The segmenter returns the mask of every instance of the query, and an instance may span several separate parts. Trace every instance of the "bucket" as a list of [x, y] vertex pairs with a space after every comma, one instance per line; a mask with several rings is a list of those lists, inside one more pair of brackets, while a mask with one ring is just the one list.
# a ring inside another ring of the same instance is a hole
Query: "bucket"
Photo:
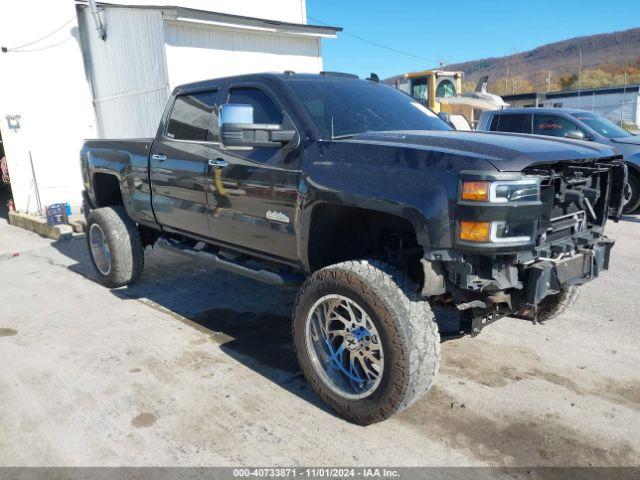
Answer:
[[66, 224], [68, 220], [66, 205], [62, 203], [47, 206], [45, 210], [46, 211], [47, 223], [51, 226], [55, 225]]

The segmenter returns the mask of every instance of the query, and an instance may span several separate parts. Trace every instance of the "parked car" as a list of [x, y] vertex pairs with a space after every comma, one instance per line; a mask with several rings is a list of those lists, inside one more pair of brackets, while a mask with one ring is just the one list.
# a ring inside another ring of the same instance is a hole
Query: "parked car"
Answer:
[[399, 90], [373, 81], [333, 74], [315, 75], [287, 73], [244, 75], [176, 87], [169, 101], [154, 138], [127, 140], [87, 140], [81, 152], [88, 248], [99, 280], [109, 288], [121, 287], [139, 279], [143, 271], [145, 246], [156, 245], [208, 261], [212, 265], [271, 284], [300, 286], [293, 314], [293, 341], [300, 366], [314, 391], [343, 416], [362, 425], [382, 420], [410, 405], [433, 385], [440, 360], [440, 339], [435, 314], [448, 309], [461, 323], [456, 333], [478, 334], [487, 324], [512, 313], [534, 320], [547, 320], [571, 305], [578, 287], [606, 271], [613, 242], [603, 234], [606, 221], [620, 217], [625, 179], [624, 163], [611, 147], [568, 140], [552, 141], [530, 137], [454, 131], [429, 110]]
[[503, 110], [483, 112], [476, 129], [480, 131], [498, 131], [552, 136], [592, 141], [614, 147], [622, 154], [629, 170], [628, 181], [629, 186], [625, 196], [625, 202], [624, 213], [630, 213], [640, 208], [640, 136], [635, 135], [616, 125], [606, 118], [585, 110], [562, 108], [511, 108]]

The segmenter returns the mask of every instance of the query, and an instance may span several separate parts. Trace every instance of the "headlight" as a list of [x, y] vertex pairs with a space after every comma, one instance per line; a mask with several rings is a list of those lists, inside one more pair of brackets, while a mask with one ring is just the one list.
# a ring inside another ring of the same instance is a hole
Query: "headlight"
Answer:
[[540, 183], [538, 177], [526, 177], [519, 180], [474, 181], [462, 181], [460, 198], [464, 201], [472, 201], [496, 203], [523, 202], [538, 201], [540, 197]]
[[490, 238], [490, 222], [479, 222], [461, 221], [459, 235], [461, 240], [472, 242], [482, 242], [480, 243], [488, 242]]
[[461, 196], [461, 200], [472, 201], [489, 201], [490, 182], [484, 181], [465, 181], [462, 183]]
[[536, 221], [539, 216], [538, 211], [542, 208], [541, 199], [541, 183], [539, 177], [510, 173], [487, 174], [480, 172], [461, 172], [458, 211], [459, 221], [457, 227], [457, 237], [459, 241], [486, 246], [491, 245], [498, 245], [502, 247], [521, 246], [532, 242], [535, 232]]
[[482, 222], [464, 221], [459, 221], [459, 239], [466, 242], [499, 244], [504, 245], [511, 245], [527, 243], [531, 241], [533, 230], [533, 222], [518, 223], [513, 225], [506, 221], [486, 221]]

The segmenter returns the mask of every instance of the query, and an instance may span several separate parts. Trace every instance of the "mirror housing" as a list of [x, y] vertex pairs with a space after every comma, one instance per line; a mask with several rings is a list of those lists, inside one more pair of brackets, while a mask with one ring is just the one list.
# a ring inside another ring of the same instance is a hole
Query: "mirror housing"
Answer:
[[452, 126], [450, 118], [450, 114], [446, 112], [439, 112], [437, 115], [439, 118], [450, 126]]
[[564, 136], [566, 138], [580, 140], [589, 140], [591, 139], [580, 130], [572, 130], [567, 132], [566, 132]]
[[251, 148], [256, 147], [279, 148], [296, 139], [297, 133], [290, 119], [285, 112], [283, 125], [275, 124], [258, 124], [253, 122], [254, 115], [253, 106], [246, 104], [225, 104], [220, 106], [219, 121], [221, 145], [225, 147], [240, 147]]

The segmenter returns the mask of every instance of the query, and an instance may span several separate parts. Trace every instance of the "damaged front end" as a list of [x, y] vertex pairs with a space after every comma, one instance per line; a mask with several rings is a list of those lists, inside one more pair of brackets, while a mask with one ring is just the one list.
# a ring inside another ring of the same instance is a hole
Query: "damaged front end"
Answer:
[[435, 302], [454, 304], [460, 315], [462, 332], [477, 334], [488, 324], [506, 315], [525, 310], [535, 322], [540, 303], [551, 295], [555, 295], [572, 285], [581, 285], [599, 276], [602, 271], [608, 269], [610, 252], [615, 242], [604, 235], [604, 228], [608, 218], [617, 221], [621, 215], [627, 173], [625, 164], [619, 156], [585, 161], [533, 166], [521, 173], [461, 172], [458, 201], [456, 205], [455, 240], [453, 249], [426, 251], [423, 259], [424, 283], [422, 294]]

